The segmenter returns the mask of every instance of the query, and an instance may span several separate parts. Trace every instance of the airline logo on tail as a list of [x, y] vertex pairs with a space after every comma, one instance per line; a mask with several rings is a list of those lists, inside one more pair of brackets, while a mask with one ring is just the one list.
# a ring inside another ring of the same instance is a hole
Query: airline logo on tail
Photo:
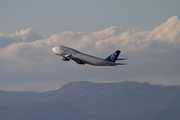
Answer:
[[112, 54], [111, 57], [111, 61], [115, 61], [115, 56], [116, 58], [117, 54], [116, 52]]
[[118, 50], [116, 51], [106, 58], [105, 60], [112, 62], [115, 62], [117, 59], [121, 51]]

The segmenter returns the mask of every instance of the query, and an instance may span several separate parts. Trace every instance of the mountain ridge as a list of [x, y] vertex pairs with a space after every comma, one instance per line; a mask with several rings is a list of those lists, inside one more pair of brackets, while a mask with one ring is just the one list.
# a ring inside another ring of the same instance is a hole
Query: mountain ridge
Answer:
[[[98, 116], [101, 118], [108, 120], [108, 119], [115, 120], [119, 118], [123, 119], [130, 120], [134, 118], [140, 119], [146, 119], [147, 116], [154, 120], [158, 118], [163, 118], [163, 113], [168, 119], [168, 115], [171, 116], [174, 114], [176, 118], [173, 120], [179, 120], [180, 116], [177, 112], [180, 111], [180, 86], [172, 86], [152, 85], [148, 83], [129, 82], [129, 81], [125, 82], [109, 83], [97, 83], [85, 81], [79, 81], [77, 82], [71, 82], [63, 86], [57, 90], [44, 92], [40, 93], [32, 92], [4, 92], [0, 91], [0, 105], [7, 105], [11, 104], [20, 105], [25, 105], [30, 104], [34, 102], [64, 102], [72, 105], [78, 108], [89, 115]], [[174, 111], [173, 113], [170, 111]]]

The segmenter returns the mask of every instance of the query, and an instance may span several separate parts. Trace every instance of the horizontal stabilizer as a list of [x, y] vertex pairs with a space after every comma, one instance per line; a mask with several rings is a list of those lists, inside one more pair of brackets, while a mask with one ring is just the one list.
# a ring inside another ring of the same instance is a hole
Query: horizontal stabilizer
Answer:
[[116, 60], [126, 60], [128, 57], [124, 58], [119, 58]]
[[126, 63], [116, 63], [116, 65], [126, 65]]

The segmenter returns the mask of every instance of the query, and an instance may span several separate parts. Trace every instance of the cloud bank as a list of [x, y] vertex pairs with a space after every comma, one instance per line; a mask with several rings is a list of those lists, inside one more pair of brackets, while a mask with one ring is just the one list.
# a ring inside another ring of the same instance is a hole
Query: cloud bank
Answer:
[[[0, 89], [9, 89], [10, 87], [18, 91], [18, 87], [14, 88], [12, 84], [24, 85], [29, 83], [33, 86], [31, 82], [36, 83], [35, 81], [38, 81], [36, 89], [37, 91], [46, 90], [43, 88], [48, 86], [48, 91], [51, 87], [44, 83], [48, 83], [55, 83], [52, 87], [52, 89], [59, 86], [54, 85], [62, 85], [58, 81], [62, 83], [74, 80], [90, 80], [102, 82], [106, 81], [110, 82], [116, 80], [132, 80], [153, 82], [157, 84], [165, 84], [169, 85], [174, 84], [180, 84], [178, 80], [180, 77], [178, 72], [180, 64], [179, 60], [180, 46], [180, 21], [178, 16], [173, 16], [159, 26], [155, 27], [152, 31], [139, 31], [135, 29], [123, 31], [121, 27], [113, 26], [104, 30], [91, 33], [83, 32], [74, 33], [73, 31], [66, 31], [58, 34], [54, 34], [49, 38], [45, 38], [42, 36], [35, 30], [31, 28], [23, 29], [19, 32], [17, 31], [13, 34], [6, 35], [0, 32], [0, 55], [1, 75], [2, 76]], [[125, 61], [129, 64], [122, 68], [106, 68], [107, 70], [103, 70], [103, 68], [84, 66], [82, 70], [82, 66], [79, 66], [72, 62], [68, 63], [60, 60], [52, 51], [51, 48], [59, 44], [74, 48], [83, 52], [104, 58], [106, 57], [117, 49], [121, 49], [123, 57], [129, 56], [129, 60]], [[43, 83], [45, 85], [40, 87], [38, 83]], [[119, 73], [116, 71], [120, 71], [121, 78], [118, 77]], [[22, 87], [20, 90], [26, 90], [26, 88]], [[167, 81], [171, 78], [172, 82]], [[105, 75], [109, 75], [114, 77], [109, 77]], [[88, 75], [86, 72], [92, 73]], [[70, 73], [74, 77], [69, 76]], [[110, 70], [112, 73], [108, 73]], [[76, 70], [82, 71], [78, 72]]]

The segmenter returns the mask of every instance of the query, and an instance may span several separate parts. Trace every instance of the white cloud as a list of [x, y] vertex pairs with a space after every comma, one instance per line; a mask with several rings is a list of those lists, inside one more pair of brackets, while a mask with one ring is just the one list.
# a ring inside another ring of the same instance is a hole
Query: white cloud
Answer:
[[[180, 21], [177, 16], [175, 16], [173, 17], [168, 19], [166, 23], [164, 23], [157, 27], [152, 31], [146, 31], [128, 30], [129, 31], [113, 34], [109, 38], [109, 34], [103, 34], [103, 37], [106, 39], [100, 39], [97, 41], [96, 42], [97, 48], [101, 48], [101, 49], [105, 48], [105, 49], [110, 47], [113, 46], [117, 48], [117, 49], [120, 48], [124, 50], [125, 51], [129, 51], [129, 52], [137, 50], [149, 50], [156, 49], [156, 50], [160, 49], [164, 49], [167, 47], [172, 47], [180, 48]], [[100, 31], [100, 36], [102, 36], [101, 33]], [[111, 28], [108, 29], [112, 29], [112, 26]]]
[[0, 47], [5, 47], [9, 45], [10, 44], [16, 43], [19, 42], [31, 42], [37, 40], [44, 39], [37, 31], [31, 28], [27, 28], [26, 30], [23, 29], [19, 32], [17, 31], [13, 34], [6, 35], [2, 33], [0, 33]]
[[[52, 47], [60, 44], [63, 45], [74, 48], [83, 52], [102, 57], [106, 57], [117, 49], [121, 49], [123, 54], [129, 55], [130, 60], [126, 61], [130, 64], [128, 67], [123, 67], [132, 75], [123, 74], [125, 79], [129, 79], [129, 77], [145, 78], [147, 73], [150, 78], [149, 71], [153, 76], [155, 75], [162, 76], [165, 73], [171, 73], [171, 71], [162, 72], [158, 75], [158, 73], [152, 72], [155, 68], [156, 70], [163, 71], [164, 65], [166, 65], [171, 68], [174, 68], [169, 63], [170, 61], [175, 63], [179, 65], [180, 63], [172, 58], [175, 57], [174, 52], [177, 53], [180, 49], [180, 21], [177, 16], [173, 16], [159, 26], [154, 28], [154, 30], [150, 31], [139, 31], [134, 29], [123, 32], [121, 27], [113, 26], [104, 30], [100, 31], [96, 31], [92, 33], [82, 32], [75, 33], [71, 31], [66, 31], [58, 34], [54, 34], [49, 38], [43, 38], [36, 30], [29, 28], [19, 31], [21, 32], [16, 31], [15, 34], [6, 35], [0, 32], [0, 59], [1, 71], [12, 71], [28, 71], [36, 72], [40, 72], [45, 74], [50, 73], [57, 73], [61, 67], [61, 79], [66, 79], [69, 74], [69, 69], [67, 68], [68, 64], [63, 64], [64, 61], [60, 61], [57, 56], [55, 56], [51, 49]], [[91, 79], [105, 79], [95, 73], [97, 70], [87, 71], [94, 73], [95, 78], [88, 78]], [[74, 79], [79, 79], [79, 73], [70, 71], [75, 76]], [[159, 63], [162, 63], [162, 59], [164, 64], [163, 66], [158, 66]], [[80, 67], [74, 63], [73, 65], [79, 69]], [[175, 74], [177, 79], [179, 74]], [[56, 78], [50, 77], [57, 80], [57, 75]], [[75, 71], [75, 68], [70, 69]], [[112, 72], [117, 73], [113, 70], [112, 68]], [[90, 68], [85, 67], [86, 70]], [[83, 74], [87, 75], [86, 73], [82, 72]], [[81, 77], [84, 78], [89, 79], [86, 77]], [[144, 64], [141, 66], [142, 62]], [[177, 59], [180, 57], [176, 57]], [[68, 79], [72, 79], [71, 77]], [[175, 69], [178, 70], [178, 68]]]
[[76, 34], [74, 32], [68, 31], [61, 33], [52, 35], [50, 39], [52, 44], [61, 44], [69, 46], [78, 49], [88, 51], [86, 52], [96, 53], [96, 51], [100, 51], [101, 53], [104, 51], [108, 51], [116, 49], [121, 49], [126, 52], [130, 52], [140, 50], [140, 51], [145, 50], [151, 50], [155, 49], [156, 50], [154, 51], [166, 49], [163, 47], [174, 47], [179, 49], [180, 47], [180, 21], [177, 16], [176, 16], [169, 18], [166, 23], [164, 23], [150, 31], [146, 31], [130, 30], [123, 32], [122, 33], [121, 27], [117, 27], [113, 26], [104, 30], [100, 31], [96, 31], [92, 33], [80, 32]]
[[43, 38], [36, 30], [29, 28], [25, 30], [22, 29], [19, 33], [17, 30], [14, 34], [7, 35], [0, 33], [1, 42], [6, 41], [6, 45], [1, 50], [1, 57], [5, 57], [5, 58], [18, 60], [21, 62], [31, 60], [30, 57], [38, 57], [39, 54], [45, 54], [49, 51], [50, 47], [60, 44], [64, 45], [80, 50], [94, 54], [99, 53], [99, 54], [109, 52], [116, 49], [120, 49], [127, 53], [127, 52], [138, 51], [151, 50], [155, 49], [155, 51], [160, 50], [166, 50], [166, 48], [171, 47], [179, 49], [180, 47], [180, 21], [177, 16], [172, 16], [174, 17], [169, 18], [166, 23], [164, 23], [157, 27], [152, 31], [147, 31], [129, 30], [122, 33], [121, 27], [116, 27], [114, 26], [101, 31], [96, 31], [92, 33], [81, 32], [77, 33], [77, 34], [71, 31], [67, 31], [57, 34], [52, 35], [50, 38]]
[[31, 28], [28, 28], [24, 30], [23, 28], [20, 32], [16, 31], [15, 34], [11, 34], [7, 36], [11, 38], [18, 41], [19, 40], [27, 42], [31, 42], [31, 41], [43, 39], [43, 38], [36, 30]]

